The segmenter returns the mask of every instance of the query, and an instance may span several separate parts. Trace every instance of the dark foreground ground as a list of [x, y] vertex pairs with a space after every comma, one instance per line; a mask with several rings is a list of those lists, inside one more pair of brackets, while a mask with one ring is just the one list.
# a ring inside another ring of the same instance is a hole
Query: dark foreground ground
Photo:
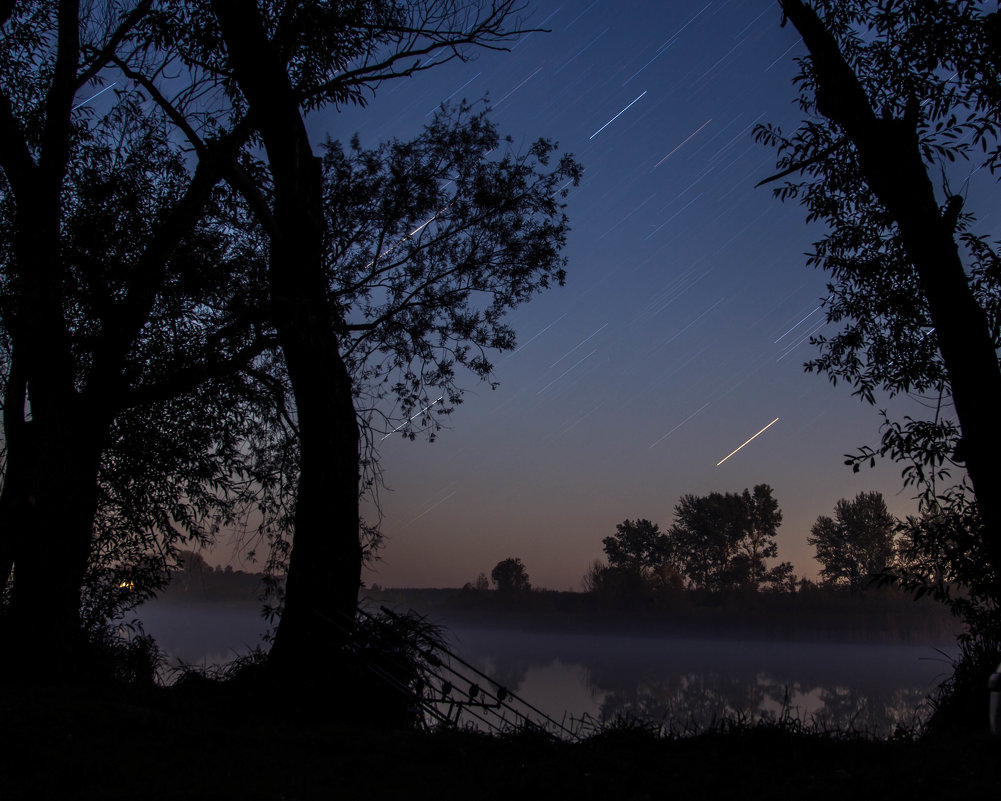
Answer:
[[498, 739], [466, 732], [421, 733], [278, 719], [260, 712], [282, 702], [278, 697], [219, 708], [200, 697], [161, 689], [140, 693], [106, 689], [0, 687], [0, 799], [92, 799], [424, 799], [638, 799], [767, 798], [772, 799], [1001, 798], [1001, 741], [979, 731], [877, 742], [806, 732], [787, 725], [738, 727], [683, 739], [658, 739], [638, 728], [613, 728], [576, 744], [551, 742], [527, 733]]

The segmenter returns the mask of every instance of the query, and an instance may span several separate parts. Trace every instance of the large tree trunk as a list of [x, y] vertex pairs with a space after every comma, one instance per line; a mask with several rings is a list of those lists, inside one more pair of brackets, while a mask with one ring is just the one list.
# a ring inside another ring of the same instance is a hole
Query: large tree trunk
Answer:
[[301, 458], [292, 547], [286, 585], [285, 606], [270, 656], [273, 666], [304, 676], [325, 670], [337, 657], [343, 625], [354, 616], [360, 579], [362, 553], [359, 540], [359, 436], [353, 402], [351, 378], [341, 357], [323, 264], [323, 216], [320, 160], [313, 154], [297, 100], [284, 66], [268, 39], [256, 4], [226, 0], [212, 2], [227, 46], [231, 66], [265, 146], [273, 179], [274, 199], [269, 278], [275, 322], [293, 390], [299, 426]]
[[[300, 467], [294, 523], [294, 531], [285, 592], [285, 604], [271, 653], [272, 663], [299, 671], [311, 665], [328, 668], [340, 645], [342, 627], [354, 617], [360, 580], [362, 554], [359, 539], [358, 476], [358, 435], [349, 376], [332, 336], [319, 336], [323, 318], [306, 305], [311, 301], [276, 287], [275, 302], [289, 319], [276, 321], [296, 401], [300, 440]], [[280, 279], [271, 284], [284, 284], [288, 274], [279, 268]]]
[[31, 439], [33, 431], [26, 422], [24, 412], [26, 389], [26, 378], [19, 354], [14, 352], [11, 357], [4, 391], [3, 408], [3, 426], [6, 449], [3, 476], [3, 485], [0, 491], [0, 585], [6, 588], [13, 579], [11, 573], [14, 565], [18, 533], [27, 530], [29, 506], [28, 501], [32, 494], [32, 475], [38, 475], [33, 458], [37, 451]]
[[14, 568], [10, 610], [13, 631], [19, 650], [16, 660], [19, 670], [32, 677], [46, 679], [61, 677], [72, 681], [78, 666], [73, 663], [84, 641], [79, 615], [82, 583], [87, 566], [97, 500], [96, 488], [100, 447], [87, 436], [75, 436], [63, 427], [53, 427], [42, 440], [35, 454], [30, 455], [29, 482], [15, 481], [11, 501], [16, 508], [13, 556]]
[[109, 422], [81, 412], [82, 406], [68, 376], [59, 374], [59, 363], [72, 365], [72, 360], [58, 359], [60, 336], [41, 337], [46, 347], [26, 348], [16, 343], [38, 333], [33, 323], [19, 324], [5, 395], [4, 426], [7, 451], [3, 488], [0, 497], [0, 544], [5, 580], [12, 581], [8, 614], [13, 658], [7, 660], [6, 667], [22, 675], [43, 679], [69, 677], [83, 639], [79, 615], [82, 585], [88, 559], [98, 498], [97, 481], [103, 437]]
[[[3, 621], [20, 644], [9, 650], [3, 666], [40, 677], [76, 670], [72, 657], [83, 640], [80, 624], [81, 589], [89, 558], [96, 510], [100, 461], [115, 415], [123, 408], [123, 367], [163, 284], [166, 261], [175, 245], [195, 223], [219, 175], [215, 165], [200, 163], [190, 186], [171, 213], [160, 221], [137, 264], [127, 297], [106, 311], [86, 375], [78, 362], [64, 305], [68, 265], [64, 262], [62, 199], [73, 140], [72, 117], [78, 83], [80, 17], [78, 0], [57, 3], [58, 30], [43, 115], [30, 139], [16, 122], [10, 98], [0, 95], [0, 158], [15, 209], [14, 239], [1, 312], [13, 346], [4, 394], [3, 428], [7, 451], [0, 500], [0, 587], [10, 584], [10, 605]], [[129, 26], [148, 10], [145, 2], [130, 17]]]
[[12, 359], [5, 393], [4, 426], [8, 451], [0, 509], [4, 559], [13, 562], [9, 623], [17, 649], [11, 663], [37, 677], [47, 677], [66, 670], [82, 640], [79, 616], [80, 592], [88, 557], [97, 498], [96, 482], [101, 447], [100, 422], [83, 414], [75, 384], [75, 364], [62, 305], [62, 277], [59, 231], [60, 210], [59, 185], [53, 178], [21, 192], [18, 198], [14, 245], [16, 267], [12, 281], [12, 305], [5, 312], [12, 342]]
[[897, 222], [907, 254], [915, 266], [923, 294], [927, 302], [947, 373], [964, 444], [966, 464], [985, 530], [984, 546], [993, 570], [993, 598], [1001, 604], [1001, 461], [996, 455], [1001, 451], [1001, 371], [986, 315], [974, 297], [956, 244], [954, 221], [941, 212], [918, 143], [916, 101], [904, 119], [885, 119], [876, 115], [861, 84], [841, 54], [836, 42], [812, 9], [799, 0], [779, 0], [784, 11], [800, 33], [811, 54], [817, 78], [817, 108], [842, 129], [855, 146], [869, 187]]

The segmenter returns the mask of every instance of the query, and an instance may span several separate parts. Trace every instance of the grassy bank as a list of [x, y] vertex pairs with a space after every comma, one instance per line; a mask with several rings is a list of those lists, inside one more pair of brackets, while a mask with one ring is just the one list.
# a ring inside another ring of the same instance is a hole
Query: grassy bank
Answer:
[[509, 799], [516, 796], [532, 798], [614, 799], [725, 797], [819, 799], [921, 797], [995, 798], [1001, 790], [1000, 743], [983, 731], [959, 731], [916, 739], [902, 737], [883, 742], [807, 731], [796, 725], [726, 726], [689, 738], [658, 738], [637, 727], [610, 728], [579, 743], [560, 743], [525, 734], [494, 738], [467, 732], [421, 733], [332, 724], [320, 719], [294, 721], [268, 714], [258, 701], [215, 703], [210, 695], [158, 688], [146, 690], [0, 687], [0, 784], [4, 798], [238, 799], [441, 798]]

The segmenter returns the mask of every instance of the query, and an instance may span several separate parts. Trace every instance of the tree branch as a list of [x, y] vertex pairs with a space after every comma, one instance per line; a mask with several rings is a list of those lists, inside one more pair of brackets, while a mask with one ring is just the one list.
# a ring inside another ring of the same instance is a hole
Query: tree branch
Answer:
[[149, 10], [152, 4], [152, 0], [142, 0], [133, 11], [129, 13], [113, 33], [103, 48], [97, 51], [89, 66], [84, 69], [77, 78], [77, 90], [93, 78], [111, 61], [119, 46], [129, 32]]
[[200, 364], [180, 368], [172, 374], [158, 382], [130, 389], [122, 397], [122, 408], [128, 409], [169, 400], [192, 391], [208, 380], [222, 378], [236, 373], [244, 369], [259, 355], [278, 346], [278, 341], [271, 337], [261, 335], [256, 337], [252, 343], [240, 349], [229, 358], [221, 359], [214, 354], [209, 354], [209, 358]]
[[0, 28], [9, 21], [18, 0], [0, 0]]
[[[446, 31], [425, 25], [407, 26], [376, 26], [373, 33], [411, 38], [408, 45], [378, 62], [344, 72], [309, 92], [301, 94], [300, 100], [314, 100], [334, 94], [339, 87], [374, 83], [398, 77], [407, 77], [456, 58], [465, 59], [458, 49], [464, 46], [475, 45], [486, 49], [505, 50], [509, 48], [491, 44], [488, 40], [502, 40], [526, 33], [534, 32], [538, 29], [515, 29], [508, 31], [500, 30], [504, 20], [512, 13], [513, 7], [511, 0], [505, 0], [499, 4], [494, 4], [487, 16], [467, 29], [450, 30]], [[418, 62], [402, 71], [396, 71], [394, 67], [399, 61], [428, 55], [444, 49], [452, 49], [454, 53], [443, 61], [432, 64], [422, 65]], [[430, 39], [429, 43], [421, 47], [412, 46], [421, 36]], [[364, 30], [366, 26], [358, 25], [358, 30]]]
[[45, 127], [43, 132], [38, 164], [41, 179], [47, 184], [48, 191], [59, 191], [69, 158], [70, 140], [71, 111], [77, 88], [76, 80], [80, 47], [79, 34], [79, 0], [68, 0], [58, 4], [56, 57], [52, 80], [45, 101]]
[[94, 369], [88, 390], [99, 395], [116, 391], [121, 379], [121, 366], [146, 322], [165, 278], [166, 266], [177, 244], [195, 225], [213, 188], [220, 178], [217, 168], [207, 161], [199, 161], [195, 174], [185, 193], [160, 226], [155, 230], [146, 247], [134, 266], [124, 300], [112, 308], [102, 321], [102, 329], [94, 349]]
[[144, 88], [168, 117], [184, 134], [196, 152], [201, 157], [205, 155], [207, 147], [204, 141], [200, 138], [186, 118], [160, 91], [154, 82], [147, 76], [133, 69], [129, 65], [116, 55], [112, 55], [111, 60], [126, 76]]
[[829, 147], [809, 158], [796, 163], [785, 169], [758, 182], [754, 188], [758, 188], [762, 186], [787, 176], [793, 173], [802, 171], [806, 168], [825, 159], [850, 143], [848, 137], [844, 137]]
[[0, 92], [0, 166], [4, 171], [15, 197], [25, 194], [35, 185], [38, 179], [38, 168], [30, 151], [25, 133], [14, 113], [10, 98], [4, 93]]

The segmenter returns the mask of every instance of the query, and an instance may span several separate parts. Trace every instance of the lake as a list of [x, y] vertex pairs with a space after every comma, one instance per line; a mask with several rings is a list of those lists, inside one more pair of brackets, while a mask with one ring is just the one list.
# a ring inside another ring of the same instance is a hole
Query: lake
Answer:
[[[731, 639], [692, 639], [527, 632], [493, 629], [455, 628], [448, 631], [448, 644], [456, 655], [538, 709], [572, 729], [585, 730], [596, 722], [629, 717], [661, 725], [665, 730], [697, 732], [723, 717], [742, 717], [749, 720], [786, 715], [823, 728], [858, 730], [885, 737], [899, 725], [913, 727], [928, 715], [927, 698], [948, 675], [955, 648], [909, 645], [783, 642]], [[267, 626], [256, 606], [192, 605], [153, 602], [132, 613], [157, 640], [172, 664], [215, 665], [224, 663], [262, 643]], [[456, 663], [462, 673], [474, 674]]]

